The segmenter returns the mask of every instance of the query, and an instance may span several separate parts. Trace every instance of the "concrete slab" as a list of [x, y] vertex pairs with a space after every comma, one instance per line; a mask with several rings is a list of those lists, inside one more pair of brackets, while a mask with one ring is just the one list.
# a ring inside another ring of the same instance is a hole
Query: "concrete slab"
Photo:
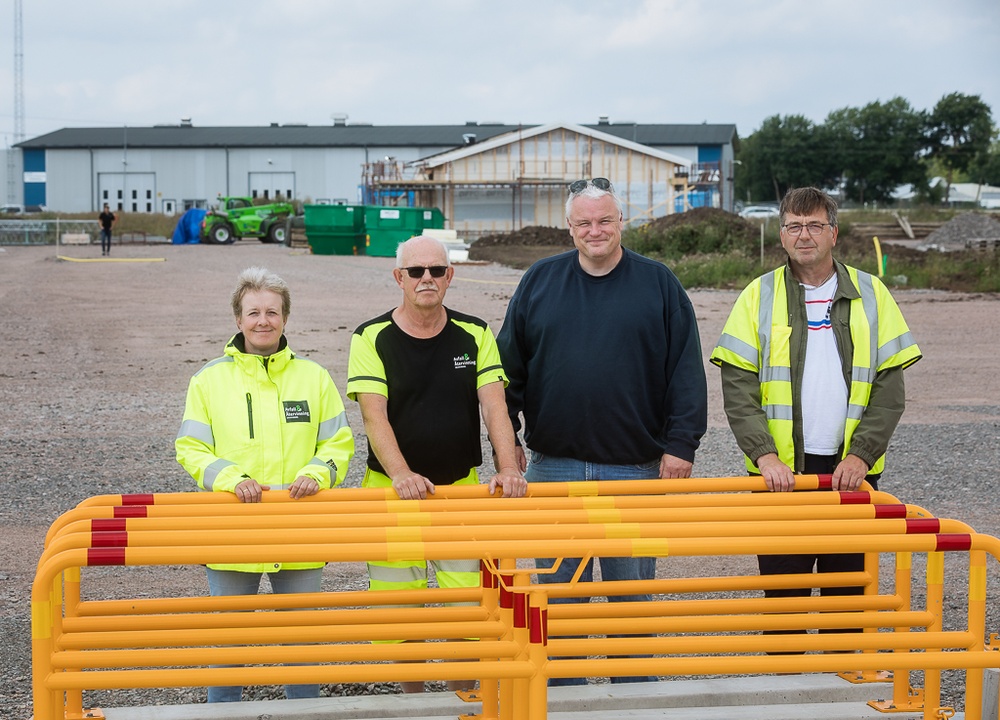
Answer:
[[[611, 717], [638, 720], [669, 717], [673, 720], [774, 719], [858, 720], [886, 716], [865, 705], [868, 700], [884, 697], [892, 691], [889, 683], [851, 684], [832, 674], [803, 675], [663, 681], [656, 683], [610, 685], [604, 684], [570, 688], [550, 688], [549, 693], [549, 720], [578, 720]], [[420, 695], [393, 695], [330, 697], [308, 700], [280, 700], [212, 705], [158, 706], [135, 708], [103, 708], [107, 720], [395, 720], [399, 718], [423, 718], [427, 720], [454, 720], [460, 716], [478, 714], [482, 709], [479, 703], [465, 703], [452, 693], [427, 693]], [[893, 714], [893, 720], [909, 720], [922, 714]]]

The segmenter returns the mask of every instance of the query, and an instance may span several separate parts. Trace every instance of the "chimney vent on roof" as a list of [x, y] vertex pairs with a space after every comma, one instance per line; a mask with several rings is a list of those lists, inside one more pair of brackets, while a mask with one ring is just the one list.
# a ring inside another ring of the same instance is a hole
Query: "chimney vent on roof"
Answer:
[[464, 133], [462, 136], [464, 144], [467, 146], [475, 144], [477, 138], [476, 134], [472, 133]]
[[349, 115], [346, 113], [335, 113], [331, 115], [334, 126], [346, 126]]
[[466, 121], [465, 125], [467, 126], [471, 126], [473, 127], [478, 125], [478, 122], [474, 120], [470, 120], [472, 121]]
[[183, 117], [180, 121], [180, 127], [192, 127], [192, 119], [189, 117]]
[[608, 125], [610, 124], [609, 120], [609, 116], [605, 115], [601, 115], [603, 116], [599, 116], [598, 123], [600, 125]]

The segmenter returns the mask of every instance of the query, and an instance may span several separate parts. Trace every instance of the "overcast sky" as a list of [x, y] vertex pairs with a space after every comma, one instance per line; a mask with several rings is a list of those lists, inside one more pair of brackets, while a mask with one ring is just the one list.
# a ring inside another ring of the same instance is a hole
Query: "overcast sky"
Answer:
[[[191, 0], [67, 2], [63, 0], [23, 0], [24, 129], [28, 139], [64, 127], [147, 126], [190, 118], [197, 126], [250, 126], [283, 123], [330, 124], [333, 114], [347, 114], [349, 123], [400, 124], [461, 124], [469, 120], [533, 124], [556, 122], [592, 123], [605, 114], [614, 122], [667, 123], [735, 123], [741, 137], [750, 134], [770, 115], [801, 114], [820, 123], [830, 111], [902, 95], [916, 109], [930, 109], [947, 93], [980, 94], [1000, 123], [1000, 2], [996, 0], [338, 0]], [[5, 146], [14, 141], [13, 0], [0, 4], [0, 126]]]

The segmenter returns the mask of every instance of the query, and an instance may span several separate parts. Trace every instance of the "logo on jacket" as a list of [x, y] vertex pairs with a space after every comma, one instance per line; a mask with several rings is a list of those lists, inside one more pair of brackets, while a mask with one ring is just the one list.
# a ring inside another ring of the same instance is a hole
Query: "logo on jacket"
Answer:
[[476, 364], [476, 359], [472, 357], [467, 353], [454, 357], [454, 365], [455, 369], [459, 369], [467, 367], [471, 367], [475, 368]]
[[306, 423], [310, 422], [310, 412], [306, 399], [299, 401], [282, 401], [285, 417], [285, 421], [289, 423], [298, 422], [302, 422]]

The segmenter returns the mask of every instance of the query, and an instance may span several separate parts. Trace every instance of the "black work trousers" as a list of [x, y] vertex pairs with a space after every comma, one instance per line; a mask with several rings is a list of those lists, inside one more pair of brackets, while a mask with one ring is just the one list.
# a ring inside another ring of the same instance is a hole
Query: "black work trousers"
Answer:
[[[864, 570], [864, 553], [837, 553], [835, 554], [807, 554], [757, 555], [760, 575], [813, 573], [814, 569], [817, 573], [840, 572], [859, 572]], [[805, 454], [804, 474], [832, 474], [841, 459], [836, 455], [826, 456]], [[765, 597], [809, 597], [812, 593], [812, 587], [776, 589], [765, 590]], [[861, 595], [864, 591], [863, 586], [820, 588], [820, 594], [825, 596]], [[876, 490], [880, 474], [866, 476], [866, 481]], [[790, 634], [796, 631], [766, 631], [766, 634]], [[842, 630], [830, 630], [830, 632], [842, 632]]]

